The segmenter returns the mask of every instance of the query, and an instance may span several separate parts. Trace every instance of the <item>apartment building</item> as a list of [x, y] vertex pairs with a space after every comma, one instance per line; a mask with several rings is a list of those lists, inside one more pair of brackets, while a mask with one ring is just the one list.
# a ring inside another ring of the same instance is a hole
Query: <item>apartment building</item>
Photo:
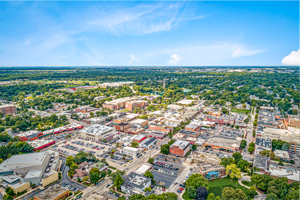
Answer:
[[125, 108], [126, 103], [129, 102], [137, 100], [137, 97], [124, 97], [126, 98], [121, 98], [114, 100], [108, 102], [107, 100], [102, 106], [104, 108], [106, 108], [112, 110], [117, 110], [123, 108]]
[[288, 122], [289, 126], [300, 128], [300, 115], [288, 115]]
[[148, 106], [148, 104], [149, 106], [148, 101], [141, 100], [137, 100], [137, 101], [126, 102], [125, 105], [125, 109], [128, 110], [132, 111], [137, 107], [144, 108]]
[[1, 105], [0, 108], [0, 112], [1, 112], [5, 115], [3, 116], [10, 115], [16, 113], [16, 106], [14, 105]]

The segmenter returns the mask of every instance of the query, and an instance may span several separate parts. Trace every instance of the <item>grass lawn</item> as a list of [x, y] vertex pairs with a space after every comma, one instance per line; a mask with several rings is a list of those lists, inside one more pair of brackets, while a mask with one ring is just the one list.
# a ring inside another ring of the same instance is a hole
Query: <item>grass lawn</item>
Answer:
[[254, 185], [250, 182], [246, 181], [242, 181], [242, 185], [243, 184], [249, 187], [253, 186]]
[[232, 109], [231, 112], [243, 113], [248, 114], [250, 113], [250, 110], [236, 109]]
[[209, 186], [208, 194], [213, 193], [214, 193], [215, 196], [217, 196], [221, 197], [222, 192], [223, 188], [227, 187], [231, 187], [235, 189], [241, 189], [248, 197], [247, 193], [248, 189], [244, 187], [239, 184], [236, 187], [236, 182], [239, 180], [236, 178], [234, 178], [232, 182], [230, 178], [231, 177], [227, 177], [222, 180], [223, 179], [219, 179], [213, 180], [208, 182], [208, 188]]

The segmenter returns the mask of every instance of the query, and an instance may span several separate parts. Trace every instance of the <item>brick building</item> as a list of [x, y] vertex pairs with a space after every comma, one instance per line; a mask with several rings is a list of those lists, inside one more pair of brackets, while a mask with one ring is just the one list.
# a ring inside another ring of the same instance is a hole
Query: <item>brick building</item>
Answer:
[[122, 123], [124, 122], [120, 123], [114, 126], [114, 127], [116, 130], [117, 131], [125, 132], [130, 128], [130, 124], [128, 123]]
[[16, 106], [14, 105], [1, 105], [0, 108], [0, 113], [1, 111], [4, 115], [4, 116], [16, 113]]
[[148, 101], [139, 100], [137, 101], [126, 102], [125, 107], [126, 110], [130, 110], [131, 111], [135, 109], [137, 107], [143, 108], [148, 106]]
[[191, 149], [190, 147], [190, 143], [186, 141], [178, 140], [174, 142], [169, 148], [170, 155], [171, 154], [179, 156], [185, 156], [187, 152]]
[[288, 122], [289, 126], [300, 128], [300, 115], [288, 115]]

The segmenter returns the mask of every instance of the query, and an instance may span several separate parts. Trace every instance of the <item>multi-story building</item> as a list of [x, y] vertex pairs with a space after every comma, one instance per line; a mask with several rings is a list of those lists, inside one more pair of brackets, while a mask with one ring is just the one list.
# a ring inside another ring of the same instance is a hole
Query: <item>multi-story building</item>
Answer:
[[98, 124], [94, 124], [89, 127], [86, 128], [81, 131], [80, 132], [80, 136], [85, 139], [91, 139], [97, 141], [98, 141], [105, 138], [110, 135], [114, 132], [115, 132], [113, 127], [106, 126]]
[[201, 164], [199, 167], [200, 171], [199, 172], [202, 176], [208, 180], [212, 180], [214, 179], [226, 177], [226, 169], [221, 165], [216, 165], [209, 163], [204, 163], [206, 164]]
[[255, 148], [255, 153], [254, 153], [255, 155], [260, 154], [261, 151], [266, 150], [271, 151], [272, 149], [272, 140], [268, 138], [264, 138], [256, 137]]
[[80, 112], [84, 113], [88, 113], [92, 112], [96, 110], [96, 108], [93, 108], [88, 106], [84, 106], [82, 107], [77, 108], [74, 110]]
[[125, 132], [130, 128], [130, 124], [128, 123], [122, 123], [124, 122], [117, 124], [113, 127], [118, 131]]
[[143, 108], [148, 106], [148, 104], [149, 106], [148, 101], [141, 100], [137, 100], [137, 101], [126, 102], [125, 105], [125, 109], [128, 110], [132, 111], [133, 110], [137, 107]]
[[141, 193], [139, 192], [144, 192], [144, 191], [146, 188], [151, 186], [151, 178], [146, 177], [142, 175], [132, 172], [131, 173], [127, 175], [124, 179], [124, 183], [121, 186], [121, 191], [126, 193], [127, 194], [133, 194], [135, 191]]
[[140, 145], [142, 148], [147, 149], [148, 149], [152, 146], [156, 144], [157, 140], [155, 137], [154, 137], [147, 139], [143, 140], [141, 144]]
[[128, 147], [124, 147], [124, 148], [119, 150], [119, 152], [122, 154], [126, 154], [124, 155], [130, 156], [134, 158], [136, 158], [140, 155], [142, 154], [142, 150], [139, 148]]
[[293, 153], [299, 153], [300, 151], [300, 130], [298, 129], [292, 129], [286, 130], [282, 129], [270, 128], [266, 128], [262, 130], [264, 131], [260, 131], [260, 135], [257, 137], [268, 138], [272, 140], [276, 139], [280, 139], [289, 143], [290, 143], [290, 146], [289, 151]]
[[300, 128], [300, 115], [288, 115], [288, 125], [294, 127]]
[[0, 108], [0, 112], [1, 112], [5, 115], [3, 116], [10, 115], [16, 113], [16, 106], [14, 105], [1, 105]]
[[272, 107], [261, 106], [260, 108], [261, 110], [270, 111], [274, 111], [275, 109], [276, 108]]
[[136, 142], [140, 143], [147, 138], [146, 137], [146, 136], [142, 134], [140, 135], [138, 135], [133, 138], [133, 142]]
[[234, 153], [239, 150], [240, 145], [241, 141], [241, 138], [234, 138], [236, 139], [231, 138], [227, 138], [223, 136], [224, 137], [215, 136], [217, 137], [212, 137], [207, 139], [207, 140], [204, 144], [205, 147], [215, 149], [221, 151], [225, 151], [229, 152]]
[[186, 141], [180, 140], [175, 141], [171, 146], [170, 144], [169, 150], [170, 154], [176, 155], [179, 156], [185, 156], [187, 152], [191, 149], [190, 147], [190, 143]]
[[59, 165], [59, 154], [56, 152], [50, 150], [36, 153], [14, 155], [4, 161], [0, 165], [0, 179], [2, 180], [1, 185], [5, 187], [12, 185], [16, 190], [20, 190], [16, 188], [19, 184], [19, 187], [23, 187], [23, 183], [29, 182], [31, 184], [40, 185], [45, 186], [57, 180], [58, 180], [58, 172], [57, 172]]
[[258, 114], [258, 116], [257, 125], [260, 126], [268, 127], [273, 128], [278, 128], [280, 127], [280, 123], [276, 121], [275, 114], [276, 113], [266, 110], [260, 110]]
[[105, 108], [112, 110], [117, 110], [121, 108], [125, 108], [126, 103], [129, 102], [137, 100], [137, 97], [124, 97], [126, 98], [122, 98], [114, 100], [109, 102], [105, 102], [102, 107]]
[[131, 127], [141, 128], [144, 127], [148, 125], [148, 120], [142, 119], [135, 119], [134, 121], [130, 122]]
[[235, 118], [230, 116], [209, 116], [209, 115], [203, 118], [206, 121], [210, 121], [214, 122], [218, 124], [225, 124], [229, 123], [230, 125], [234, 125], [235, 123]]

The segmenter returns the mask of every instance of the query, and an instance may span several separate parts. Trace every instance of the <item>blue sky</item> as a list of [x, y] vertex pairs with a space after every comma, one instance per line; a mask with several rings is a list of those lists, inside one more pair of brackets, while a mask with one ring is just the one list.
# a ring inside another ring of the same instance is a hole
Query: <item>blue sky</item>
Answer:
[[242, 1], [213, 1], [173, 1], [155, 2], [146, 1], [136, 2], [132, 1], [108, 2], [99, 1], [75, 2], [16, 2], [0, 2], [0, 66], [140, 66], [228, 66], [293, 65], [299, 63], [299, 1], [284, 2], [274, 1], [261, 2], [257, 1], [248, 2]]

